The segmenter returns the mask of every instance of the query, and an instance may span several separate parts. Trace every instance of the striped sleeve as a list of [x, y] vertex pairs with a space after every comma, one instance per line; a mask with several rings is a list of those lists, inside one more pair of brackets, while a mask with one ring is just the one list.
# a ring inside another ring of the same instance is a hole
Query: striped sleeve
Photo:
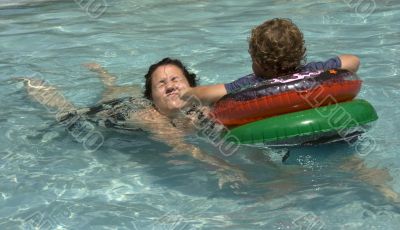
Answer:
[[326, 60], [328, 61], [322, 62], [312, 62], [308, 63], [304, 66], [303, 66], [302, 70], [307, 71], [311, 71], [326, 70], [340, 68], [341, 66], [341, 61], [339, 57], [337, 55], [336, 57]]
[[236, 92], [244, 88], [246, 88], [257, 83], [263, 80], [253, 74], [249, 74], [234, 81], [230, 83], [225, 84], [225, 88], [228, 94], [231, 93]]

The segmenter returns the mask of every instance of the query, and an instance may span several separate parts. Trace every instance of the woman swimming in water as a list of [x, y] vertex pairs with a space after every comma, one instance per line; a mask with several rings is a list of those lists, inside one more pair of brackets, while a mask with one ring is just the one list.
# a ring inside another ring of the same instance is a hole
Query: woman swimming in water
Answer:
[[[122, 129], [141, 129], [150, 132], [155, 139], [160, 140], [173, 148], [171, 155], [178, 155], [189, 154], [196, 159], [218, 168], [220, 188], [227, 182], [245, 182], [246, 178], [240, 169], [215, 156], [205, 153], [199, 148], [184, 141], [184, 137], [189, 130], [193, 130], [193, 123], [202, 113], [197, 112], [195, 108], [184, 109], [187, 103], [180, 98], [181, 90], [196, 86], [196, 75], [189, 72], [179, 60], [166, 58], [151, 66], [145, 76], [145, 85], [144, 98], [132, 94], [139, 91], [133, 87], [115, 87], [115, 78], [97, 64], [87, 64], [86, 66], [92, 71], [99, 73], [106, 89], [99, 104], [93, 107], [77, 109], [53, 86], [44, 84], [42, 80], [24, 78], [27, 92], [40, 103], [47, 107], [58, 109], [56, 119], [66, 125], [68, 129], [80, 129], [80, 121], [90, 121], [101, 126]], [[117, 99], [109, 100], [119, 94], [128, 92], [131, 96]]]
[[[198, 160], [218, 168], [219, 184], [220, 189], [226, 183], [234, 182], [247, 183], [247, 179], [243, 171], [219, 158], [204, 152], [199, 148], [184, 141], [184, 136], [191, 128], [192, 121], [197, 119], [197, 115], [202, 113], [195, 113], [191, 116], [192, 109], [184, 109], [187, 102], [180, 100], [179, 93], [188, 88], [196, 85], [196, 76], [190, 74], [182, 64], [177, 60], [166, 58], [150, 67], [148, 72], [145, 76], [146, 80], [144, 98], [139, 96], [138, 87], [126, 86], [121, 87], [115, 85], [115, 78], [111, 75], [98, 64], [86, 64], [87, 68], [99, 74], [106, 88], [98, 105], [90, 108], [77, 108], [63, 97], [63, 96], [55, 87], [44, 84], [42, 80], [25, 78], [26, 89], [31, 96], [46, 107], [58, 109], [57, 120], [65, 124], [70, 129], [79, 128], [81, 120], [92, 122], [105, 127], [111, 127], [121, 129], [142, 129], [151, 133], [152, 137], [165, 143], [173, 148], [169, 156], [188, 154]], [[352, 171], [357, 169], [360, 179], [378, 188], [384, 195], [392, 200], [397, 200], [397, 194], [385, 182], [389, 180], [389, 175], [385, 170], [375, 169], [370, 169], [361, 161], [352, 160], [342, 168], [346, 171]], [[129, 93], [129, 97], [115, 99], [118, 95]]]

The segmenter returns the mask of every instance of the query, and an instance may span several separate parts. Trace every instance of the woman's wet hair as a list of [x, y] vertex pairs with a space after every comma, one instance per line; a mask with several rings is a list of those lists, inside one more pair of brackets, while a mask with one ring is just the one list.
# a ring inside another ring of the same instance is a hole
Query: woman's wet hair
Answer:
[[188, 71], [187, 69], [180, 60], [176, 59], [172, 59], [168, 57], [150, 66], [147, 73], [144, 77], [145, 77], [145, 86], [144, 97], [150, 100], [152, 100], [152, 79], [151, 77], [152, 75], [158, 67], [168, 65], [173, 65], [181, 69], [188, 82], [191, 87], [195, 87], [197, 84], [197, 78], [195, 74]]

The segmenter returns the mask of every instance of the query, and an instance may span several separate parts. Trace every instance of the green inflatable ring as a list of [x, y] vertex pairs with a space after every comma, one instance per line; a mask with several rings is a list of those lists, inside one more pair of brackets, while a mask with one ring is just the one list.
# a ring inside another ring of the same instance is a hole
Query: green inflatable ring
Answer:
[[342, 140], [350, 136], [358, 135], [364, 131], [367, 124], [378, 119], [376, 112], [370, 103], [364, 100], [357, 99], [355, 100], [316, 108], [293, 113], [286, 114], [265, 119], [239, 126], [229, 130], [223, 137], [227, 140], [242, 144], [254, 144], [261, 143], [273, 145], [300, 145], [308, 143], [321, 143]]

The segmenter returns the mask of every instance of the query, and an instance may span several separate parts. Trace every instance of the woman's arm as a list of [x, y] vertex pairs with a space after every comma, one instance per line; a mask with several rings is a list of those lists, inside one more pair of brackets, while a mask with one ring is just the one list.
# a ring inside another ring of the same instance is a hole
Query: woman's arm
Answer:
[[220, 158], [206, 153], [199, 148], [189, 143], [185, 142], [183, 131], [172, 126], [167, 118], [152, 109], [151, 110], [141, 113], [142, 112], [137, 113], [133, 119], [137, 121], [135, 123], [151, 133], [154, 139], [161, 141], [172, 147], [174, 152], [178, 154], [186, 154], [191, 156], [195, 159], [212, 166], [216, 167], [221, 174], [219, 174], [220, 178], [219, 186], [222, 187], [223, 184], [227, 182], [239, 182], [243, 183], [248, 182], [244, 172], [236, 166], [232, 165]]
[[98, 63], [84, 63], [86, 64], [82, 64], [91, 71], [94, 72], [98, 73], [103, 83], [106, 87], [114, 87], [116, 82], [116, 77], [112, 75]]
[[200, 148], [193, 145], [185, 142], [182, 138], [177, 138], [171, 137], [171, 133], [168, 137], [164, 136], [161, 139], [166, 143], [172, 147], [174, 152], [188, 154], [197, 160], [206, 164], [211, 165], [217, 168], [217, 173], [219, 181], [218, 184], [219, 188], [222, 188], [225, 183], [238, 182], [244, 184], [248, 182], [248, 180], [244, 172], [239, 168], [235, 166], [230, 164], [222, 159], [212, 155], [210, 155], [201, 150]]
[[124, 96], [130, 96], [139, 97], [142, 93], [142, 89], [141, 87], [137, 85], [119, 86], [116, 85], [116, 77], [111, 74], [104, 68], [99, 64], [97, 63], [87, 63], [83, 65], [90, 70], [90, 71], [98, 73], [102, 82], [105, 85], [106, 89], [103, 93], [100, 102], [102, 102], [110, 100]]

